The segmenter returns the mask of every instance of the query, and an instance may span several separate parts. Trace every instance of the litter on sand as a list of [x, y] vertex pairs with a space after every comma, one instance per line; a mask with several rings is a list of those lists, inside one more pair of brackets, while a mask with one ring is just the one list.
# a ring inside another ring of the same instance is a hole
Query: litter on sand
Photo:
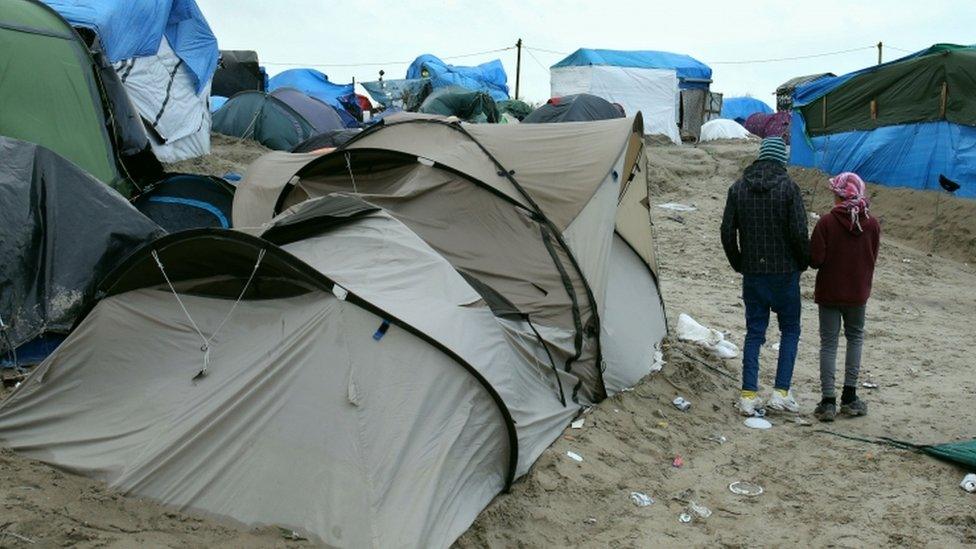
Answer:
[[685, 212], [696, 211], [697, 209], [695, 206], [687, 205], [679, 203], [670, 202], [658, 205], [659, 208], [675, 211]]
[[571, 451], [567, 451], [566, 454], [569, 458], [573, 460], [578, 462], [582, 462], [583, 460], [582, 456]]
[[754, 497], [762, 494], [765, 490], [759, 485], [754, 483], [743, 481], [737, 481], [730, 484], [728, 488], [733, 493], [739, 495]]
[[722, 444], [726, 443], [728, 439], [726, 437], [719, 434], [714, 434], [703, 439], [714, 442], [715, 442], [721, 445]]
[[976, 474], [971, 474], [966, 475], [960, 483], [960, 487], [967, 492], [972, 493], [976, 493]]
[[654, 499], [646, 494], [639, 492], [630, 492], [630, 498], [634, 504], [638, 507], [645, 507], [650, 505], [654, 503]]
[[679, 522], [684, 523], [690, 523], [692, 519], [691, 515], [687, 513], [681, 513], [679, 516]]
[[[654, 361], [652, 364], [650, 369], [651, 373], [658, 372], [662, 370], [665, 363], [663, 357], [663, 353], [659, 350], [654, 351]], [[624, 389], [627, 390], [633, 390], [631, 389]]]
[[712, 515], [712, 511], [708, 507], [704, 506], [692, 501], [689, 505], [689, 509], [695, 514], [704, 519], [709, 517]]
[[678, 409], [682, 411], [687, 411], [691, 406], [691, 402], [687, 400], [680, 396], [677, 396], [672, 402], [674, 406]]
[[577, 420], [576, 420], [571, 423], [571, 428], [574, 429], [582, 429], [584, 425], [585, 421], [584, 417]]
[[747, 427], [755, 429], [769, 429], [773, 426], [769, 421], [763, 418], [759, 417], [750, 417], [745, 420], [744, 423]]
[[880, 386], [878, 384], [873, 382], [865, 381], [866, 382], [862, 382], [862, 387], [872, 389], [876, 389]]
[[739, 350], [736, 345], [726, 340], [724, 335], [720, 332], [706, 327], [700, 324], [687, 314], [681, 313], [678, 318], [677, 329], [678, 338], [687, 341], [692, 341], [707, 349], [719, 358], [730, 359], [738, 356]]
[[683, 458], [679, 455], [678, 455], [673, 459], [672, 466], [675, 468], [681, 468], [684, 464]]

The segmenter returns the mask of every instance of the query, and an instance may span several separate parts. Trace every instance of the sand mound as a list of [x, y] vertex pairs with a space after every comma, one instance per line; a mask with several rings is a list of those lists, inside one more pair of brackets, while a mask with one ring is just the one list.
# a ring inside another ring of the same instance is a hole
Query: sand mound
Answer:
[[170, 164], [164, 166], [167, 171], [208, 175], [221, 176], [229, 172], [234, 172], [242, 175], [250, 163], [255, 159], [270, 150], [255, 141], [226, 136], [219, 134], [211, 134], [211, 154]]

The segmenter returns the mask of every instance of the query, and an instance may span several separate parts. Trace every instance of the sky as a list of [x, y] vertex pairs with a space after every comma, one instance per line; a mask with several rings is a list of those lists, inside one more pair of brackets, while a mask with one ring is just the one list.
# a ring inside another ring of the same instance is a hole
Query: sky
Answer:
[[[886, 0], [882, 1], [824, 0], [801, 3], [782, 0], [667, 2], [624, 0], [601, 2], [565, 0], [456, 0], [428, 1], [364, 0], [348, 1], [278, 0], [197, 0], [223, 49], [255, 49], [271, 75], [286, 69], [310, 66], [326, 73], [334, 83], [376, 79], [381, 68], [388, 78], [403, 78], [410, 61], [424, 52], [447, 57], [512, 47], [520, 37], [523, 43], [520, 97], [531, 102], [544, 102], [549, 96], [549, 67], [579, 47], [633, 50], [662, 50], [688, 54], [713, 68], [712, 90], [728, 97], [749, 95], [775, 106], [774, 89], [793, 76], [823, 72], [846, 73], [878, 62], [876, 44], [883, 41], [885, 62], [939, 42], [976, 44], [976, 0]], [[514, 96], [517, 52], [513, 49], [446, 60], [453, 64], [472, 65], [499, 58], [504, 64]], [[764, 63], [741, 62], [811, 56], [840, 51], [847, 53]]]

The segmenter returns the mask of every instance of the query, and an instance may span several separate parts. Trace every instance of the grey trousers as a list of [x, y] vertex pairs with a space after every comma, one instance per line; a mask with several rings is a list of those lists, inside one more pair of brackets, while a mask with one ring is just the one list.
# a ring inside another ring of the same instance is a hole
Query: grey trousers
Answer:
[[820, 372], [822, 396], [827, 397], [835, 397], [835, 376], [837, 349], [842, 322], [846, 341], [845, 375], [844, 385], [856, 387], [860, 366], [864, 333], [865, 314], [866, 306], [850, 307], [835, 307], [819, 305], [820, 341]]

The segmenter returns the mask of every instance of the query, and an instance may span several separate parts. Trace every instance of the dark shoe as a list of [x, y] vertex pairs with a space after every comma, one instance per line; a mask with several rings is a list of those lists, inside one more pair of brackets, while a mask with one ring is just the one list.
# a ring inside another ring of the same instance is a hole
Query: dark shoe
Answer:
[[848, 416], [853, 417], [863, 416], [867, 415], [867, 406], [866, 402], [858, 398], [851, 403], [841, 405], [841, 413]]
[[814, 416], [822, 422], [831, 422], [835, 419], [837, 412], [835, 403], [827, 403], [821, 402], [816, 407], [814, 411]]

